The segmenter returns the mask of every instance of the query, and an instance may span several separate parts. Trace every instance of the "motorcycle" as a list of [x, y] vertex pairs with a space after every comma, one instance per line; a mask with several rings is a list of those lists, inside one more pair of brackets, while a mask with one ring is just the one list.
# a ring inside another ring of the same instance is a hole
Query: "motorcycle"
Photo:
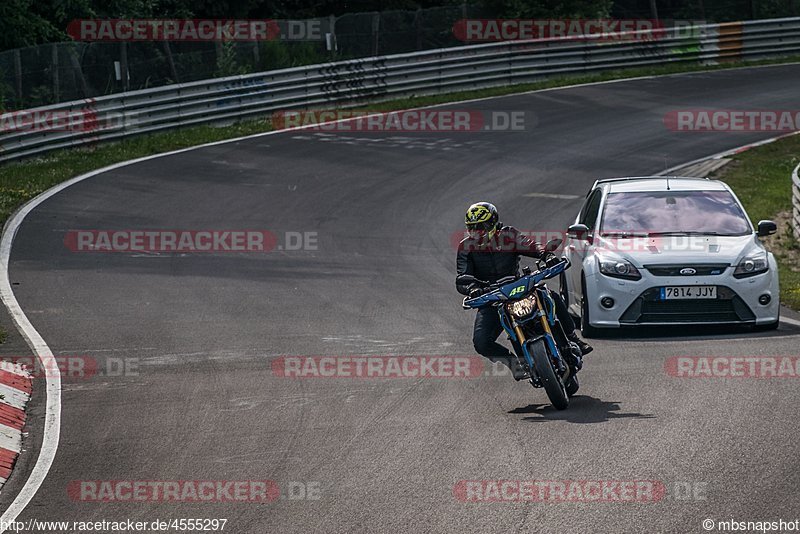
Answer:
[[[549, 290], [544, 286], [544, 281], [558, 276], [570, 266], [568, 258], [543, 265], [537, 261], [537, 271], [533, 273], [529, 267], [523, 268], [523, 275], [506, 277], [491, 284], [463, 274], [460, 279], [467, 283], [479, 283], [487, 291], [474, 298], [465, 297], [462, 304], [463, 309], [479, 309], [491, 306], [497, 308], [503, 328], [512, 342], [520, 365], [530, 376], [530, 383], [536, 388], [544, 388], [552, 405], [559, 410], [567, 409], [570, 399], [579, 389], [577, 374], [582, 365], [580, 348], [568, 339], [555, 313], [555, 304]], [[545, 251], [552, 252], [561, 244], [562, 239], [553, 239], [544, 246]]]

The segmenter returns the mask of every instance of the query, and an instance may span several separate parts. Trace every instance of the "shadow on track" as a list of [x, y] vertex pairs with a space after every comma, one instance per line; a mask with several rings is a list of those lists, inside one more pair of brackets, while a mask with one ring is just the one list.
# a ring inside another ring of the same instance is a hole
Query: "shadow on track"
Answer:
[[639, 419], [656, 419], [655, 415], [632, 412], [620, 412], [619, 401], [605, 401], [589, 396], [577, 395], [571, 399], [569, 408], [562, 411], [557, 410], [549, 404], [531, 404], [526, 407], [511, 409], [508, 414], [538, 414], [538, 417], [524, 417], [523, 421], [536, 422], [563, 421], [574, 423], [602, 423], [614, 419], [634, 418]]
[[631, 342], [673, 340], [737, 339], [742, 338], [774, 337], [800, 334], [800, 328], [782, 323], [777, 330], [766, 331], [755, 329], [751, 327], [721, 326], [679, 326], [657, 327], [626, 327], [602, 332], [598, 339], [611, 340], [618, 342]]

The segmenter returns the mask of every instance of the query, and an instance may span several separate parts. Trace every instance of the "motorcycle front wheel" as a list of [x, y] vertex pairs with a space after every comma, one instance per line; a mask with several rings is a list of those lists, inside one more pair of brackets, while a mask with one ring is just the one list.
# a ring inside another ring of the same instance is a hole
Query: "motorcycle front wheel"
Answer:
[[569, 399], [564, 384], [556, 372], [553, 365], [544, 340], [540, 339], [528, 343], [528, 350], [533, 360], [535, 371], [553, 406], [558, 410], [562, 410], [567, 408], [569, 404]]

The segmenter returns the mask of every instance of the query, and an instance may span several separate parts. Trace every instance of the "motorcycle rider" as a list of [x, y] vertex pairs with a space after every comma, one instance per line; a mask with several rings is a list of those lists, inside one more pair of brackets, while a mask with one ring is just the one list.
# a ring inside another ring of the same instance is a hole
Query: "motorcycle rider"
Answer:
[[[539, 244], [529, 239], [512, 226], [502, 226], [496, 206], [487, 202], [478, 202], [470, 206], [466, 212], [465, 224], [469, 234], [459, 245], [457, 256], [457, 268], [456, 287], [459, 293], [475, 298], [486, 291], [480, 283], [464, 281], [461, 276], [470, 275], [479, 280], [491, 283], [508, 276], [519, 276], [520, 255], [547, 261], [559, 261], [552, 253], [544, 251]], [[473, 342], [476, 352], [494, 362], [500, 362], [509, 367], [517, 380], [528, 378], [516, 368], [517, 358], [496, 341], [503, 329], [497, 312], [492, 306], [478, 310], [474, 326]], [[577, 344], [584, 356], [594, 349], [576, 335], [574, 323], [560, 294], [550, 291], [555, 303], [557, 316], [569, 340]]]

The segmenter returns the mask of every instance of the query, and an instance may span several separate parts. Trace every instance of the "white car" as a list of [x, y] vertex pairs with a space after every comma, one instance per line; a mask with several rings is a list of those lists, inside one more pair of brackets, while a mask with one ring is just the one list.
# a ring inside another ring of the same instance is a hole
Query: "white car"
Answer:
[[561, 277], [561, 292], [573, 314], [580, 317], [584, 336], [597, 336], [602, 329], [641, 325], [648, 326], [699, 324], [747, 324], [769, 329], [778, 327], [780, 302], [777, 265], [774, 256], [764, 248], [758, 237], [774, 234], [778, 227], [771, 221], [761, 221], [755, 230], [737, 197], [725, 183], [708, 179], [661, 177], [606, 178], [595, 183], [574, 223], [568, 230], [565, 252], [572, 265]]

